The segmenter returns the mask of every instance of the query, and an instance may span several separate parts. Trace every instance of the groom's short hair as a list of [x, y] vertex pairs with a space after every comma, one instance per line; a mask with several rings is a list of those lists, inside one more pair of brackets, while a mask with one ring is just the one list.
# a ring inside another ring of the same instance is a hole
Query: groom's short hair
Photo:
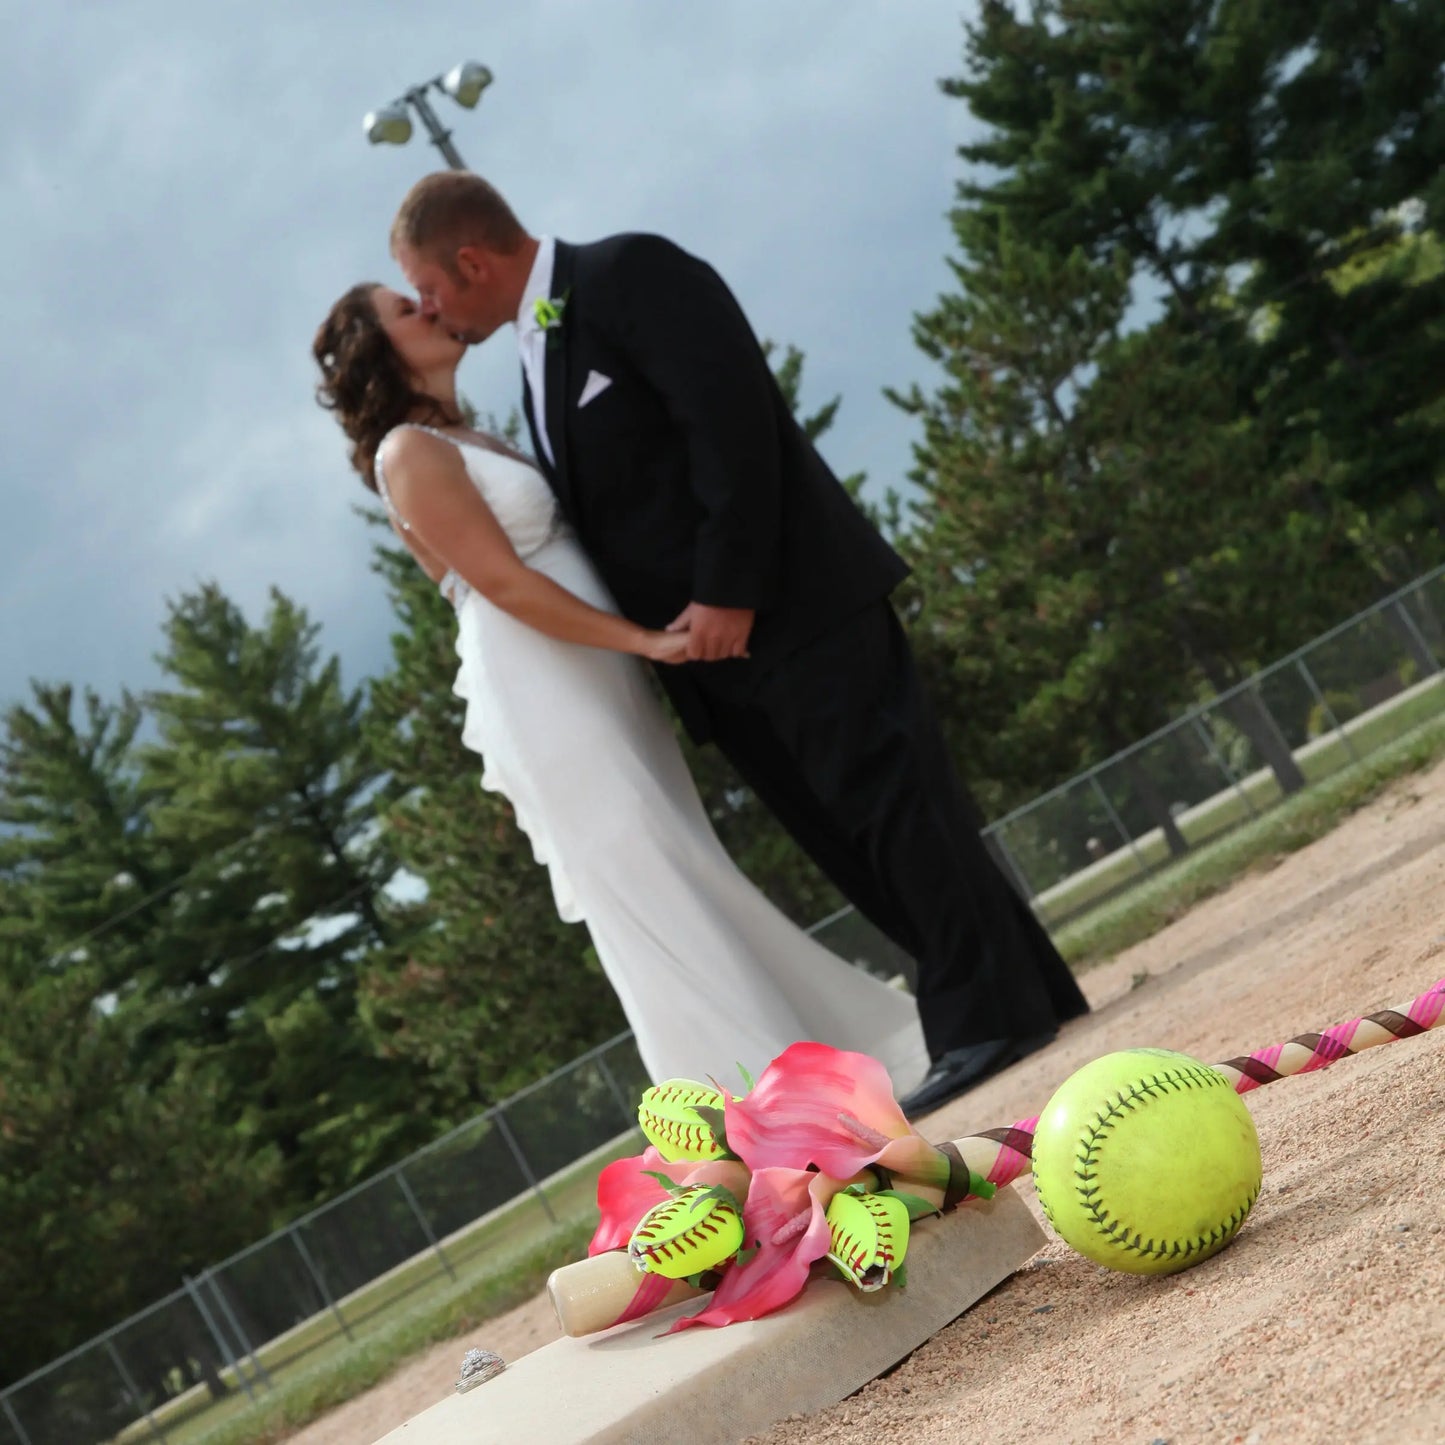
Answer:
[[476, 245], [501, 254], [514, 254], [528, 235], [501, 194], [482, 177], [466, 171], [447, 171], [430, 174], [415, 183], [399, 207], [390, 235], [393, 254], [403, 247], [452, 268], [455, 252], [463, 246]]

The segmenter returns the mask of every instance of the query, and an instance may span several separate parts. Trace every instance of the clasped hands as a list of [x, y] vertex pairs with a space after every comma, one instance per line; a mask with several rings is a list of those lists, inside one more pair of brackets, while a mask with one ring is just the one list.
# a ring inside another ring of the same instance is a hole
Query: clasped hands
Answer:
[[654, 661], [676, 663], [695, 661], [707, 662], [748, 657], [748, 642], [755, 617], [753, 609], [721, 607], [692, 602], [664, 629]]

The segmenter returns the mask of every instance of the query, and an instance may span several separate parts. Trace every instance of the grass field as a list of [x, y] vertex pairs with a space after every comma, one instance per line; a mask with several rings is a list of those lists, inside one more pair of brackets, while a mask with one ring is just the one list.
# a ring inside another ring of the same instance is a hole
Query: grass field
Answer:
[[1076, 969], [1111, 956], [1159, 930], [1202, 899], [1222, 889], [1247, 870], [1295, 850], [1332, 830], [1343, 818], [1370, 800], [1393, 780], [1426, 767], [1445, 753], [1445, 717], [1436, 716], [1400, 736], [1355, 766], [1333, 774], [1265, 814], [1168, 865], [1123, 894], [1101, 904], [1053, 933], [1057, 946]]
[[[1308, 783], [1313, 785], [1345, 771], [1433, 720], [1445, 716], [1445, 677], [1443, 673], [1416, 685], [1296, 751], [1294, 755]], [[1169, 863], [1169, 852], [1161, 830], [1155, 829], [1034, 897], [1033, 904], [1038, 916], [1052, 928], [1077, 917]], [[1235, 828], [1252, 816], [1263, 815], [1281, 801], [1281, 791], [1272, 771], [1261, 769], [1240, 780], [1239, 787], [1226, 789], [1182, 813], [1175, 820], [1187, 842], [1197, 849]]]

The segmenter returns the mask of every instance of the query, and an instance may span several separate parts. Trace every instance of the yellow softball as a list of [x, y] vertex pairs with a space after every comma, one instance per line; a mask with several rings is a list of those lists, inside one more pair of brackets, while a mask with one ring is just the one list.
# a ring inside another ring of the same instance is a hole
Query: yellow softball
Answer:
[[726, 1097], [715, 1089], [692, 1080], [670, 1079], [644, 1090], [638, 1109], [639, 1125], [644, 1135], [667, 1161], [706, 1161], [724, 1157], [724, 1152], [709, 1123], [695, 1112], [698, 1106], [721, 1112], [726, 1106]]
[[830, 1229], [830, 1246], [827, 1259], [834, 1264], [848, 1281], [865, 1293], [886, 1287], [904, 1261], [909, 1239], [910, 1218], [907, 1205], [894, 1194], [856, 1194], [846, 1191], [836, 1195], [827, 1208], [826, 1219]]
[[744, 1226], [737, 1209], [722, 1197], [723, 1191], [705, 1186], [692, 1186], [656, 1205], [640, 1220], [628, 1244], [628, 1256], [639, 1270], [679, 1280], [708, 1271], [737, 1253], [743, 1244]]
[[1223, 1075], [1187, 1055], [1158, 1049], [1134, 1049], [1103, 1056], [1072, 1075], [1052, 1097], [1038, 1120], [1032, 1151], [1033, 1177], [1045, 1214], [1061, 1238], [1086, 1257], [1108, 1267], [1140, 1274], [1172, 1274], [1210, 1257], [1231, 1240], [1252, 1208], [1263, 1181], [1258, 1135], [1246, 1106]]

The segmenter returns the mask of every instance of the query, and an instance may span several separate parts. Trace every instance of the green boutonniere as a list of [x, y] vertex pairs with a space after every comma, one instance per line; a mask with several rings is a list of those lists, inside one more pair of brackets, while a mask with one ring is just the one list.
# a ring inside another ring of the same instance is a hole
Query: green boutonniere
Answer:
[[546, 334], [547, 345], [552, 346], [556, 344], [560, 331], [570, 291], [559, 297], [553, 298], [538, 297], [533, 303], [533, 312], [538, 328]]

